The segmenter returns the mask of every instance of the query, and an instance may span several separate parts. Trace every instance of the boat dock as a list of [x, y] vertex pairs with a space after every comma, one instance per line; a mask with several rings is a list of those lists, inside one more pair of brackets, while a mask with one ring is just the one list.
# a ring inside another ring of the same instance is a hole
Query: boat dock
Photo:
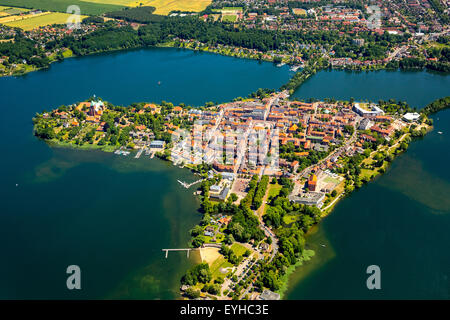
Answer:
[[162, 249], [162, 251], [165, 251], [165, 258], [168, 258], [168, 255], [169, 251], [187, 251], [187, 256], [189, 259], [189, 252], [192, 250], [197, 250], [199, 249], [191, 248], [183, 248], [179, 249]]
[[143, 152], [145, 148], [141, 148], [137, 153], [135, 157], [137, 159], [140, 157]]
[[198, 180], [193, 182], [189, 184], [185, 182], [178, 180], [177, 180], [181, 185], [187, 189], [188, 189], [192, 186], [203, 181], [205, 179], [200, 179]]

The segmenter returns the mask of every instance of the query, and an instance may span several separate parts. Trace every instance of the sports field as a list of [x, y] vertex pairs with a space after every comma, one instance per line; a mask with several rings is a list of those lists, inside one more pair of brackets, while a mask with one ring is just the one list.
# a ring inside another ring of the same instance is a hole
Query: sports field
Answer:
[[[31, 30], [43, 26], [55, 24], [62, 24], [66, 23], [70, 14], [55, 12], [47, 12], [38, 15], [16, 16], [13, 17], [17, 17], [22, 19], [9, 22], [2, 22], [1, 20], [6, 18], [0, 18], [0, 23], [4, 24], [11, 27], [16, 27], [20, 28], [24, 30]], [[82, 19], [87, 16], [81, 16], [81, 20]]]

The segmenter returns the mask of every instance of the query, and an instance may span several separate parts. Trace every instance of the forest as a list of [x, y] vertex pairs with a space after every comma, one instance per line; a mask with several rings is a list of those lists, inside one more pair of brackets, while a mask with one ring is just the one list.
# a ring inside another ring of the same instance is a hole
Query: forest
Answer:
[[450, 108], [450, 96], [446, 96], [448, 97], [441, 98], [434, 101], [421, 110], [421, 113], [427, 116], [429, 116], [438, 112], [442, 110]]

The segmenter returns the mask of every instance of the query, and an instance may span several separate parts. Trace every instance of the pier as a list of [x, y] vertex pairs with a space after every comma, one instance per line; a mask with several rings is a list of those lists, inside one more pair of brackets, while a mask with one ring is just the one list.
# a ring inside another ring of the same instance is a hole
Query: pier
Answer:
[[145, 148], [141, 148], [137, 153], [135, 157], [137, 159], [140, 157], [143, 152]]
[[203, 181], [205, 179], [200, 179], [198, 180], [193, 182], [189, 184], [185, 182], [178, 180], [177, 180], [181, 185], [187, 189], [191, 188], [190, 187]]
[[169, 251], [187, 251], [187, 256], [189, 259], [189, 252], [192, 250], [197, 250], [199, 249], [189, 248], [182, 248], [178, 249], [162, 249], [162, 251], [165, 251], [165, 258], [169, 257], [168, 256]]

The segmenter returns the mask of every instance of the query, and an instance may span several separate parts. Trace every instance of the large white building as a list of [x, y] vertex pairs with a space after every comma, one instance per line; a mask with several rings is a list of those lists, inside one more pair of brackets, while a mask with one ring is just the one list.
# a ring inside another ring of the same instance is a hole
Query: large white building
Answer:
[[405, 113], [407, 114], [403, 115], [403, 119], [409, 122], [416, 121], [420, 118], [420, 114], [415, 112], [413, 113]]
[[353, 108], [354, 111], [360, 115], [364, 117], [369, 116], [374, 116], [383, 115], [384, 111], [374, 104], [360, 103], [356, 103], [355, 101]]

